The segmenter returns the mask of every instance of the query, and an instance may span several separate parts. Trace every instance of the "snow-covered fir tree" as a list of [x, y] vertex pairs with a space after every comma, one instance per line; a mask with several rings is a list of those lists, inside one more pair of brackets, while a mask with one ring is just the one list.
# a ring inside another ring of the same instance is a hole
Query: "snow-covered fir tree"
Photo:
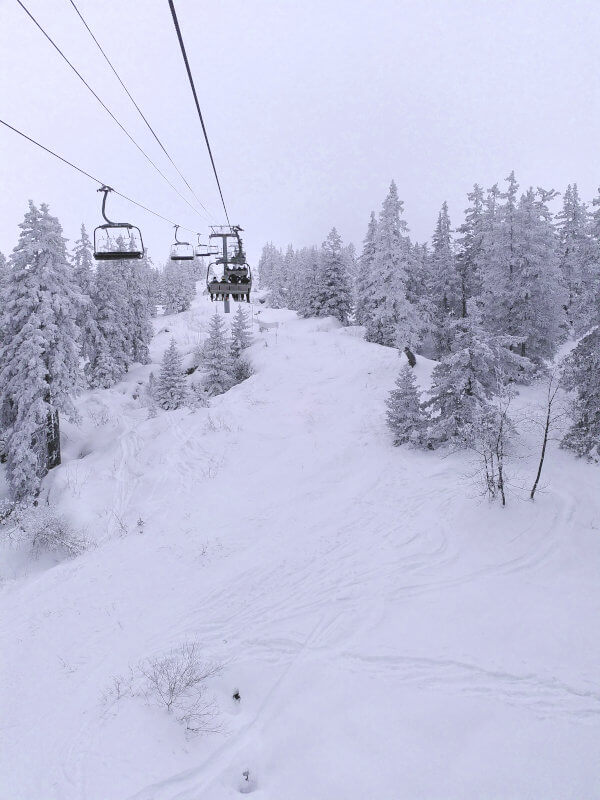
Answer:
[[153, 392], [153, 397], [157, 405], [166, 410], [173, 410], [185, 405], [188, 398], [188, 391], [181, 356], [177, 348], [175, 340], [171, 339], [170, 344], [163, 356], [160, 372], [155, 384]]
[[127, 293], [126, 284], [120, 270], [118, 261], [100, 261], [97, 267], [92, 293], [92, 300], [96, 311], [95, 326], [89, 345], [89, 360], [85, 367], [85, 372], [90, 388], [109, 388], [124, 377], [131, 362], [130, 347], [130, 337], [126, 327], [129, 316], [127, 308]]
[[6, 258], [2, 252], [0, 252], [0, 293], [3, 287], [6, 283], [8, 278], [9, 266], [8, 262]]
[[374, 285], [373, 264], [375, 256], [377, 223], [375, 214], [372, 210], [363, 245], [363, 249], [358, 264], [355, 286], [355, 318], [357, 324], [366, 326], [372, 318]]
[[216, 313], [211, 316], [208, 336], [199, 350], [196, 359], [203, 376], [203, 388], [210, 397], [221, 394], [228, 390], [235, 383], [233, 362], [230, 345], [225, 334], [225, 324], [222, 316]]
[[406, 289], [407, 272], [406, 268], [410, 250], [410, 243], [406, 235], [407, 227], [406, 222], [400, 218], [403, 203], [399, 200], [396, 184], [392, 181], [388, 195], [384, 201], [377, 228], [375, 243], [375, 252], [372, 265], [373, 277], [372, 313], [366, 325], [365, 338], [369, 341], [389, 346], [413, 346], [417, 324], [415, 312], [407, 298]]
[[460, 306], [460, 291], [455, 263], [454, 249], [447, 203], [443, 202], [432, 239], [432, 245], [427, 267], [427, 285], [430, 331], [434, 346], [434, 357], [438, 359], [451, 352], [452, 321], [457, 317]]
[[80, 237], [75, 243], [72, 253], [71, 260], [73, 267], [73, 277], [79, 289], [81, 301], [77, 311], [76, 323], [80, 333], [81, 354], [87, 362], [93, 353], [93, 342], [96, 337], [96, 321], [97, 312], [92, 298], [94, 285], [93, 256], [92, 243], [82, 222], [80, 232]]
[[296, 309], [301, 317], [316, 317], [319, 313], [319, 284], [321, 267], [320, 258], [320, 254], [316, 247], [306, 248], [299, 253], [299, 265], [301, 277]]
[[231, 351], [234, 358], [239, 358], [243, 350], [250, 346], [252, 338], [252, 331], [248, 313], [240, 303], [238, 306], [231, 327]]
[[560, 339], [563, 316], [563, 302], [556, 255], [556, 242], [550, 213], [547, 204], [553, 194], [540, 189], [536, 192], [530, 189], [518, 201], [518, 187], [514, 173], [510, 173], [507, 191], [500, 197], [506, 201], [498, 205], [496, 192], [489, 193], [483, 241], [485, 268], [482, 278], [482, 297], [484, 321], [487, 330], [492, 333], [505, 333], [521, 340], [520, 353], [538, 364], [552, 356]]
[[124, 280], [127, 299], [125, 328], [127, 333], [128, 349], [131, 361], [143, 364], [149, 363], [149, 347], [153, 333], [151, 321], [152, 304], [150, 268], [146, 257], [138, 260], [128, 260], [120, 262], [121, 266], [121, 274]]
[[189, 309], [196, 293], [196, 285], [190, 272], [185, 266], [185, 263], [181, 264], [176, 262], [168, 261], [164, 268], [162, 276], [162, 297], [164, 308], [166, 314], [180, 313]]
[[579, 456], [584, 456], [596, 461], [600, 460], [600, 327], [595, 327], [591, 332], [584, 336], [569, 356], [564, 369], [563, 380], [565, 387], [576, 394], [571, 410], [572, 423], [562, 442], [562, 446], [573, 451]]
[[42, 204], [39, 209], [30, 201], [21, 229], [18, 243], [11, 256], [11, 267], [3, 293], [2, 326], [5, 338], [0, 353], [0, 411], [4, 430], [7, 459], [7, 475], [13, 496], [18, 499], [35, 496], [48, 467], [47, 427], [56, 421], [59, 411], [77, 417], [72, 398], [80, 387], [78, 331], [74, 320], [81, 300], [67, 257], [65, 242], [59, 221], [50, 214], [47, 204]]
[[263, 246], [261, 256], [257, 267], [258, 277], [258, 282], [261, 289], [271, 289], [279, 282], [277, 274], [281, 273], [283, 257], [281, 252], [271, 241]]
[[439, 362], [433, 371], [429, 398], [423, 405], [431, 417], [427, 437], [429, 445], [435, 446], [448, 442], [465, 446], [470, 428], [485, 411], [494, 395], [503, 391], [508, 379], [507, 373], [524, 361], [519, 355], [511, 353], [508, 349], [488, 335], [473, 312], [464, 318], [460, 318], [453, 323], [452, 351]]
[[416, 446], [422, 443], [425, 426], [425, 419], [421, 405], [420, 392], [418, 388], [413, 370], [409, 364], [405, 364], [401, 369], [394, 388], [390, 393], [386, 401], [387, 409], [387, 423], [394, 437], [394, 444], [399, 445], [409, 443]]
[[322, 245], [320, 256], [320, 268], [316, 300], [319, 316], [333, 316], [345, 325], [348, 324], [352, 306], [352, 289], [348, 272], [346, 254], [344, 253], [342, 240], [334, 226]]
[[475, 184], [472, 191], [467, 195], [470, 205], [465, 212], [465, 219], [462, 225], [457, 229], [460, 236], [457, 241], [456, 268], [458, 281], [460, 316], [467, 316], [467, 304], [470, 299], [481, 294], [481, 275], [483, 264], [484, 248], [483, 248], [485, 217], [484, 210], [484, 193], [481, 186]]
[[564, 194], [562, 210], [556, 215], [559, 266], [565, 297], [565, 311], [568, 325], [577, 333], [588, 327], [589, 319], [588, 309], [590, 301], [590, 294], [593, 284], [596, 257], [590, 222], [590, 217], [586, 205], [580, 199], [577, 184], [568, 186]]

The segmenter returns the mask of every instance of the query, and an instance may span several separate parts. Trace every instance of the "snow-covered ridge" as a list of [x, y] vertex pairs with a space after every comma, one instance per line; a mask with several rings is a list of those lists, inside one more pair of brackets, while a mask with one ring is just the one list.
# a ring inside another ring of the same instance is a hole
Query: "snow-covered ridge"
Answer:
[[[188, 357], [203, 338], [214, 306], [200, 296], [187, 313], [157, 319], [149, 366], [135, 368], [113, 389], [87, 392], [79, 402], [83, 425], [65, 427], [64, 463], [47, 477], [43, 491], [98, 545], [80, 557], [6, 582], [2, 594], [3, 688], [2, 787], [9, 800], [184, 800], [224, 800], [246, 792], [261, 798], [295, 800], [345, 798], [592, 798], [600, 789], [600, 692], [597, 681], [599, 610], [600, 504], [597, 469], [551, 446], [537, 503], [515, 500], [505, 510], [479, 501], [468, 478], [469, 457], [392, 448], [383, 406], [400, 364], [396, 350], [367, 343], [329, 318], [301, 320], [287, 310], [262, 310], [262, 316], [281, 325], [256, 335], [249, 355], [256, 373], [205, 407], [149, 415], [140, 391], [173, 336]], [[109, 704], [102, 699], [113, 679], [141, 661], [192, 639], [224, 668], [208, 687], [218, 706], [222, 732], [188, 740], [171, 716], [134, 696]], [[535, 406], [542, 392], [535, 386], [520, 391], [519, 407]], [[426, 387], [434, 363], [420, 358], [416, 368], [419, 383]], [[536, 450], [517, 467], [524, 477], [533, 473]]]

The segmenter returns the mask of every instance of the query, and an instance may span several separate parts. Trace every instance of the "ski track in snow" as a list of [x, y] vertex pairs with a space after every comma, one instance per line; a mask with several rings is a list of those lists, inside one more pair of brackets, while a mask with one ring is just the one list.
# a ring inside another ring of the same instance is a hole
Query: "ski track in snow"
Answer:
[[[536, 719], [600, 730], [600, 689], [586, 668], [566, 676], [531, 653], [520, 658], [522, 670], [503, 666], [501, 647], [490, 661], [473, 641], [457, 640], [454, 652], [442, 629], [427, 642], [430, 655], [423, 655], [423, 641], [394, 633], [394, 621], [409, 613], [426, 617], [446, 597], [486, 598], [486, 587], [505, 586], [498, 598], [558, 562], [566, 536], [581, 526], [576, 514], [581, 502], [566, 482], [552, 488], [552, 497], [504, 513], [468, 498], [456, 473], [461, 458], [408, 452], [390, 447], [383, 419], [383, 400], [399, 364], [393, 351], [371, 346], [322, 321], [298, 321], [288, 312], [264, 312], [281, 320], [276, 343], [271, 331], [253, 346], [258, 374], [205, 409], [161, 414], [153, 421], [139, 416], [120, 433], [112, 459], [112, 519], [108, 529], [113, 540], [141, 516], [152, 531], [123, 540], [126, 560], [138, 546], [180, 572], [183, 587], [159, 585], [150, 625], [143, 611], [152, 600], [151, 579], [139, 576], [139, 600], [117, 592], [111, 609], [84, 597], [89, 623], [74, 647], [82, 659], [68, 676], [68, 700], [74, 711], [49, 746], [53, 777], [46, 785], [51, 800], [98, 798], [89, 762], [102, 760], [103, 730], [119, 712], [117, 707], [102, 708], [98, 698], [114, 670], [112, 647], [117, 626], [139, 627], [139, 660], [191, 638], [225, 657], [226, 668], [234, 672], [239, 660], [262, 666], [267, 684], [253, 708], [232, 719], [227, 734], [196, 753], [190, 766], [131, 790], [115, 785], [114, 800], [196, 800], [238, 796], [227, 777], [234, 763], [244, 764], [245, 753], [264, 750], [305, 671], [317, 670], [383, 682], [398, 691], [471, 698], [493, 706], [514, 707]], [[33, 593], [17, 582], [6, 592], [13, 616], [11, 626], [37, 635], [45, 621], [19, 600], [19, 592]], [[46, 594], [61, 590], [55, 572], [35, 578]], [[64, 586], [84, 568], [84, 559], [61, 567]], [[577, 486], [593, 509], [597, 507], [592, 488]], [[214, 541], [219, 550], [208, 558], [199, 541]], [[193, 312], [196, 318], [212, 309], [200, 298]], [[233, 486], [241, 490], [228, 505], [221, 499]], [[110, 591], [112, 580], [98, 576], [100, 592]], [[62, 594], [57, 613], [73, 614]], [[212, 566], [226, 578], [220, 582], [211, 573]], [[82, 491], [92, 500], [93, 486]], [[258, 790], [255, 796], [276, 797]]]

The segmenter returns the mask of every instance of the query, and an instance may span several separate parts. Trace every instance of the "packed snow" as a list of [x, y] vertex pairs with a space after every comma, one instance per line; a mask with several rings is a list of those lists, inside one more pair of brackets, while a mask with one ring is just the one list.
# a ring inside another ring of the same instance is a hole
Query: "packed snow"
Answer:
[[[45, 478], [41, 498], [60, 508], [91, 545], [82, 556], [55, 564], [49, 557], [34, 560], [15, 542], [2, 544], [2, 798], [13, 800], [225, 800], [246, 793], [265, 800], [419, 800], [595, 799], [600, 796], [600, 637], [600, 501], [598, 469], [551, 444], [535, 503], [525, 500], [537, 466], [541, 432], [530, 420], [542, 414], [543, 385], [522, 388], [516, 402], [524, 446], [512, 465], [512, 493], [506, 509], [480, 499], [469, 454], [395, 448], [385, 420], [385, 401], [402, 364], [395, 349], [364, 341], [359, 327], [344, 328], [334, 319], [299, 319], [295, 312], [253, 306], [252, 376], [201, 408], [151, 412], [143, 388], [174, 338], [186, 366], [206, 335], [215, 305], [199, 293], [188, 312], [155, 318], [150, 365], [134, 367], [114, 388], [88, 391], [77, 399], [81, 425], [63, 423], [63, 463]], [[205, 690], [215, 704], [214, 730], [191, 738], [175, 719], [137, 692], [137, 664], [194, 641], [208, 662], [222, 665]], [[420, 387], [427, 388], [434, 363], [419, 356], [415, 370]], [[133, 690], [118, 698], [115, 685], [132, 671]], [[258, 329], [256, 317], [280, 325]]]

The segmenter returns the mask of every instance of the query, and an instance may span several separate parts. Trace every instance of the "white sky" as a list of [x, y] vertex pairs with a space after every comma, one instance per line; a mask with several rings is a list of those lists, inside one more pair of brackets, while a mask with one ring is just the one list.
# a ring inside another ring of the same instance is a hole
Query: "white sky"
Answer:
[[[448, 200], [452, 221], [459, 225], [467, 194], [475, 180], [487, 187], [514, 169], [522, 186], [530, 184], [563, 190], [568, 182], [577, 181], [583, 196], [590, 200], [599, 184], [600, 94], [597, 84], [600, 1], [589, 0], [175, 0], [231, 219], [244, 227], [251, 263], [255, 262], [266, 239], [282, 246], [319, 243], [333, 225], [360, 248], [371, 208], [378, 210], [391, 178], [396, 178], [413, 238], [429, 238], [441, 203]], [[185, 226], [204, 232], [207, 228], [149, 166], [13, 0], [0, 0], [0, 116], [103, 180]], [[86, 19], [163, 141], [205, 205], [221, 220], [218, 198], [166, 0], [75, 0]], [[0, 249], [8, 253], [14, 246], [28, 198], [49, 203], [69, 239], [76, 238], [81, 220], [91, 229], [101, 221], [96, 185], [0, 127]], [[179, 180], [131, 106], [67, 0], [23, 0], [107, 104], [176, 184]], [[109, 216], [139, 224], [156, 263], [163, 263], [172, 234], [169, 226], [115, 197]]]

